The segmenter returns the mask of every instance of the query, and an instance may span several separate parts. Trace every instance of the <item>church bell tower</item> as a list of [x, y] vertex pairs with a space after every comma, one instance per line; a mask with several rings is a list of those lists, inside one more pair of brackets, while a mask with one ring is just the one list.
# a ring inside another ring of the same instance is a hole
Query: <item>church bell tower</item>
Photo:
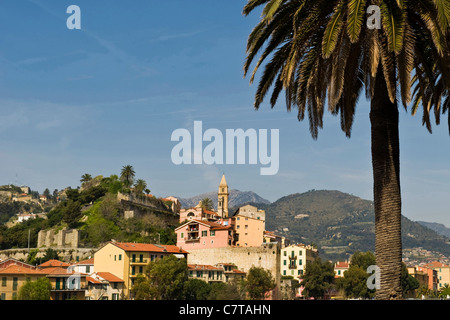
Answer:
[[228, 186], [225, 177], [225, 175], [223, 175], [221, 181], [219, 185], [218, 196], [218, 213], [223, 219], [228, 218], [228, 197], [229, 199]]

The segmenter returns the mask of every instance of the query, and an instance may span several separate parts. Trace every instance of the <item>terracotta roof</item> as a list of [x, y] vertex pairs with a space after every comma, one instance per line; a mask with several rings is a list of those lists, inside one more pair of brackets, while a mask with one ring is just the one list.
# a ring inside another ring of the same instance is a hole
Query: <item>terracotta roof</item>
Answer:
[[221, 271], [224, 269], [210, 265], [206, 265], [192, 264], [188, 264], [188, 269], [193, 270], [216, 270]]
[[446, 265], [438, 261], [434, 261], [432, 262], [427, 264], [426, 266], [432, 268], [443, 268], [450, 267], [449, 265]]
[[113, 242], [109, 242], [112, 244], [124, 250], [125, 251], [131, 251], [150, 252], [154, 252], [177, 253], [187, 253], [187, 251], [185, 251], [178, 247], [174, 245], [161, 245], [157, 244], [135, 243], [131, 243]]
[[231, 272], [241, 274], [246, 274], [246, 272], [236, 269], [232, 269]]
[[48, 261], [43, 263], [38, 266], [40, 267], [69, 267], [70, 265], [70, 264], [57, 260], [48, 260]]
[[102, 284], [102, 282], [95, 279], [89, 276], [85, 278], [87, 279], [86, 280], [89, 282], [96, 284]]
[[32, 268], [26, 267], [19, 265], [11, 264], [13, 265], [8, 265], [7, 267], [0, 269], [0, 274], [40, 274], [40, 270], [37, 270]]
[[90, 259], [83, 260], [76, 263], [73, 265], [88, 265], [86, 264], [93, 265], [94, 263], [94, 258], [90, 258]]
[[106, 280], [110, 282], [124, 282], [123, 280], [113, 274], [109, 272], [97, 272], [97, 275]]
[[349, 268], [349, 262], [342, 261], [338, 261], [335, 266], [335, 268]]

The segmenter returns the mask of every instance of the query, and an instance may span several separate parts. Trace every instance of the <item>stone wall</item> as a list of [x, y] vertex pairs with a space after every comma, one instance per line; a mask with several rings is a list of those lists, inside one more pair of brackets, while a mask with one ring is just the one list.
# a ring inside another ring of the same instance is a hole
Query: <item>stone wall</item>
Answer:
[[[93, 257], [95, 252], [97, 251], [97, 248], [80, 248], [74, 249], [60, 248], [54, 247], [53, 250], [57, 251], [59, 256], [62, 261], [70, 262], [71, 261], [81, 261], [90, 257]], [[27, 261], [26, 260], [28, 256], [29, 250], [25, 248], [21, 249], [16, 249], [0, 250], [0, 260], [5, 260], [9, 258], [12, 258], [23, 261]], [[39, 258], [44, 256], [47, 248], [40, 248], [36, 256]], [[36, 250], [32, 248], [31, 250]]]
[[44, 247], [51, 248], [49, 247], [68, 248], [78, 248], [79, 244], [80, 236], [79, 231], [75, 229], [68, 229], [64, 228], [56, 233], [55, 230], [43, 230], [39, 231], [38, 236], [38, 248]]
[[188, 264], [197, 264], [214, 265], [220, 263], [231, 263], [236, 265], [238, 269], [247, 273], [251, 267], [258, 267], [266, 269], [270, 271], [277, 285], [277, 289], [274, 292], [274, 298], [277, 298], [281, 275], [280, 271], [281, 257], [281, 251], [278, 244], [268, 244], [257, 247], [229, 247], [193, 250], [189, 251], [187, 260]]

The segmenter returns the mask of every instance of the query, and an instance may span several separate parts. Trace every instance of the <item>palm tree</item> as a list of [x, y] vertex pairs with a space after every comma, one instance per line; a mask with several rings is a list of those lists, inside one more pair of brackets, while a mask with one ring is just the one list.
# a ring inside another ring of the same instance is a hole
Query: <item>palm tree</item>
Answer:
[[86, 173], [82, 175], [80, 181], [82, 183], [88, 182], [92, 180], [92, 176], [90, 174]]
[[201, 200], [201, 207], [205, 210], [212, 210], [213, 206], [214, 206], [213, 201], [209, 198], [205, 198]]
[[[331, 113], [340, 116], [341, 129], [350, 137], [357, 102], [364, 88], [366, 97], [370, 102], [370, 110], [376, 246], [376, 258], [381, 278], [377, 299], [400, 299], [402, 295], [401, 281], [402, 259], [401, 226], [400, 164], [399, 155], [398, 106], [401, 102], [406, 109], [414, 101], [413, 113], [421, 101], [424, 110], [424, 123], [429, 128], [428, 114], [433, 110], [438, 124], [439, 114], [448, 111], [449, 65], [449, 31], [450, 9], [449, 0], [425, 0], [417, 1], [395, 0], [249, 0], [243, 11], [244, 15], [250, 14], [254, 9], [263, 5], [261, 19], [249, 35], [247, 45], [247, 55], [243, 70], [246, 76], [256, 56], [260, 55], [250, 79], [252, 84], [260, 67], [270, 57], [261, 76], [255, 95], [254, 107], [258, 109], [271, 88], [270, 106], [274, 107], [281, 91], [285, 91], [287, 110], [297, 107], [299, 121], [303, 120], [307, 112], [311, 135], [316, 140], [321, 126], [326, 102]], [[364, 23], [370, 5], [380, 9], [380, 29], [370, 27]]]
[[133, 166], [129, 165], [126, 165], [125, 167], [124, 165], [121, 171], [121, 175], [120, 178], [126, 188], [130, 188], [133, 183], [135, 175], [135, 172]]
[[142, 194], [147, 187], [147, 185], [146, 181], [142, 179], [137, 179], [135, 185], [134, 184], [135, 189], [135, 193], [138, 194]]

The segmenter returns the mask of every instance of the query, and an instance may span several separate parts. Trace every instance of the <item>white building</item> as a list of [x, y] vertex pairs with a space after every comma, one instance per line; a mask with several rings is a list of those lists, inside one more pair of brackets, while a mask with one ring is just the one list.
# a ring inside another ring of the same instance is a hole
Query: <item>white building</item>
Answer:
[[312, 261], [318, 257], [318, 250], [309, 245], [299, 244], [294, 244], [281, 249], [281, 264], [280, 271], [282, 276], [292, 276], [294, 279], [299, 278], [304, 274], [307, 261]]

